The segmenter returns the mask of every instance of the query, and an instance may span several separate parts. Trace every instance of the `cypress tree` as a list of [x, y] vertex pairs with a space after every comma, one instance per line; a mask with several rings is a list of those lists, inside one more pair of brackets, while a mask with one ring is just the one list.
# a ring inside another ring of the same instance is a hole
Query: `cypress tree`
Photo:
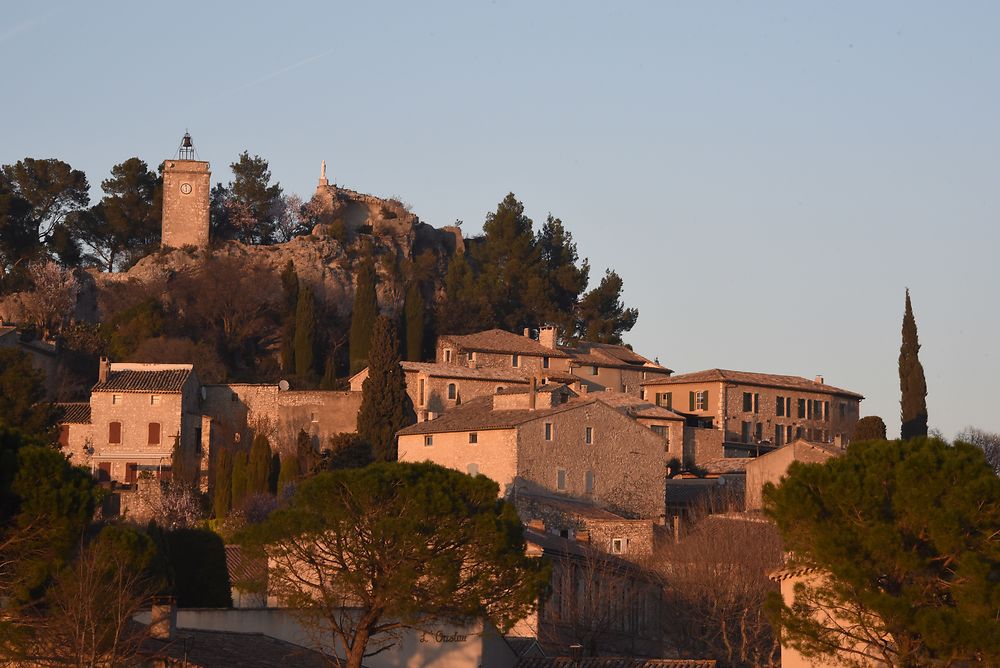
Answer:
[[927, 387], [923, 369], [918, 357], [920, 346], [908, 289], [906, 289], [905, 308], [902, 326], [902, 340], [899, 358], [899, 371], [901, 395], [901, 439], [906, 440], [927, 435], [927, 426], [928, 418], [926, 402]]
[[270, 444], [266, 436], [259, 433], [253, 440], [249, 456], [247, 474], [247, 494], [256, 494], [268, 492], [268, 476], [270, 471], [271, 457], [271, 451]]
[[410, 361], [421, 361], [423, 357], [425, 321], [425, 306], [419, 284], [415, 282], [410, 284], [405, 294], [404, 301], [405, 355], [406, 359]]
[[248, 488], [248, 459], [246, 451], [236, 451], [232, 457], [232, 472], [231, 476], [232, 484], [231, 504], [233, 508], [238, 508], [242, 503], [246, 497]]
[[349, 340], [350, 373], [355, 374], [369, 364], [368, 358], [376, 319], [378, 315], [375, 268], [371, 261], [364, 261], [358, 271], [355, 297], [351, 320], [351, 326]]
[[316, 326], [315, 301], [311, 287], [305, 286], [299, 290], [295, 321], [295, 370], [297, 376], [307, 376], [313, 371], [316, 348]]
[[220, 449], [216, 458], [215, 482], [213, 498], [213, 508], [216, 519], [222, 520], [228, 515], [232, 505], [232, 455], [227, 449]]
[[312, 438], [304, 429], [300, 429], [297, 435], [296, 446], [296, 457], [297, 469], [294, 475], [299, 476], [311, 472], [314, 456]]
[[324, 373], [320, 383], [320, 390], [332, 390], [336, 388], [336, 383], [335, 362], [332, 354], [327, 356], [324, 368]]
[[277, 493], [278, 486], [278, 482], [280, 475], [281, 461], [280, 456], [276, 451], [272, 455], [268, 475], [268, 491], [273, 495]]
[[408, 412], [405, 379], [399, 358], [395, 326], [389, 318], [381, 316], [376, 320], [369, 361], [369, 374], [362, 385], [362, 400], [358, 415], [358, 435], [370, 444], [375, 461], [395, 461], [397, 457], [395, 433], [408, 423]]
[[280, 472], [277, 481], [277, 492], [279, 495], [283, 494], [286, 486], [295, 483], [299, 478], [299, 464], [297, 456], [294, 454], [285, 456], [281, 459]]

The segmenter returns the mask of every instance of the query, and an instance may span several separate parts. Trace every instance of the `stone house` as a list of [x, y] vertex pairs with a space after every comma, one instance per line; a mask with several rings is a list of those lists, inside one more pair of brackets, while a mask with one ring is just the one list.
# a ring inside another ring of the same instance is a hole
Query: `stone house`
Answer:
[[[459, 366], [454, 364], [402, 361], [408, 396], [412, 402], [418, 421], [433, 419], [449, 409], [475, 398], [493, 395], [496, 391], [514, 387], [528, 388], [529, 378], [517, 371], [498, 368], [474, 368]], [[361, 393], [364, 381], [369, 376], [367, 367], [350, 378], [350, 388], [352, 392]]]
[[849, 442], [859, 416], [860, 394], [826, 384], [820, 375], [813, 380], [796, 376], [756, 373], [718, 369], [712, 369], [666, 378], [650, 379], [642, 382], [642, 396], [661, 406], [683, 413], [691, 424], [721, 430], [727, 455], [736, 456], [753, 455], [801, 438], [824, 443]]
[[436, 350], [436, 362], [470, 368], [506, 369], [528, 376], [535, 376], [547, 382], [566, 383], [578, 392], [610, 390], [638, 394], [641, 382], [655, 378], [668, 378], [672, 371], [620, 345], [584, 342], [571, 346], [558, 345], [556, 327], [548, 326], [539, 328], [537, 338], [533, 338], [531, 329], [525, 329], [523, 335], [496, 329], [465, 335], [443, 335], [438, 338]]
[[400, 461], [429, 461], [474, 475], [483, 474], [498, 482], [502, 496], [513, 499], [520, 493], [542, 493], [584, 499], [627, 517], [662, 519], [664, 512], [664, 487], [667, 460], [681, 456], [681, 443], [670, 441], [621, 411], [590, 395], [577, 396], [565, 386], [544, 386], [535, 391], [534, 384], [527, 390], [508, 388], [489, 397], [480, 397], [454, 408], [434, 420], [417, 423], [399, 431], [398, 451]]
[[92, 389], [89, 404], [63, 404], [64, 416], [60, 426], [60, 441], [72, 463], [89, 467], [101, 483], [114, 481], [135, 486], [139, 477], [168, 478], [172, 475], [174, 443], [179, 440], [180, 451], [193, 458], [202, 451], [202, 418], [198, 379], [191, 364], [174, 364], [112, 363], [101, 359], [98, 382]]
[[632, 560], [642, 559], [652, 554], [657, 523], [652, 519], [628, 519], [583, 500], [553, 495], [521, 493], [514, 500], [518, 514], [526, 526], [537, 532], [572, 539], [589, 545], [604, 552]]
[[829, 444], [812, 442], [800, 439], [754, 459], [746, 463], [746, 511], [760, 511], [762, 507], [762, 491], [765, 483], [779, 484], [791, 464], [796, 461], [807, 463], [822, 463], [845, 453], [845, 449]]

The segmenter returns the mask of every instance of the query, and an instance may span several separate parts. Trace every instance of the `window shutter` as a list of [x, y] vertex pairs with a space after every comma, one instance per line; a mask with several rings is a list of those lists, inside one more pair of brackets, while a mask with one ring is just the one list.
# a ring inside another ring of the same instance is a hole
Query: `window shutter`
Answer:
[[111, 422], [109, 425], [109, 435], [108, 442], [116, 444], [121, 443], [121, 422]]
[[695, 408], [695, 393], [696, 392], [693, 391], [689, 392], [689, 400], [690, 404], [689, 409], [693, 411]]
[[160, 423], [149, 423], [148, 428], [148, 444], [152, 445], [156, 445], [160, 444]]

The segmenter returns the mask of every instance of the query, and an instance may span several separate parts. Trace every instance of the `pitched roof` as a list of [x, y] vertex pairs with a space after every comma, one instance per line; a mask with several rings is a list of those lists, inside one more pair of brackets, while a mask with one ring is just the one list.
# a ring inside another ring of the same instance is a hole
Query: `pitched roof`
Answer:
[[754, 459], [749, 457], [731, 457], [727, 458], [719, 458], [705, 461], [699, 464], [700, 468], [704, 468], [710, 474], [726, 474], [745, 473], [747, 465]]
[[637, 353], [623, 345], [581, 341], [575, 346], [561, 346], [562, 351], [569, 353], [575, 363], [582, 365], [593, 365], [609, 367], [635, 369], [668, 375], [673, 371]]
[[633, 417], [639, 418], [673, 420], [685, 420], [683, 416], [671, 410], [628, 393], [608, 391], [596, 392], [588, 395], [610, 406], [626, 413]]
[[468, 367], [451, 364], [402, 361], [401, 365], [405, 372], [422, 372], [432, 376], [463, 379], [497, 381], [528, 384], [529, 380], [524, 374], [513, 370]]
[[440, 340], [451, 342], [457, 347], [468, 350], [496, 353], [518, 354], [566, 358], [571, 356], [561, 350], [547, 347], [528, 337], [499, 329], [493, 329], [465, 335], [441, 335]]
[[596, 521], [641, 522], [648, 522], [652, 520], [629, 520], [606, 509], [583, 500], [569, 497], [526, 492], [518, 492], [519, 500], [529, 503], [550, 508], [565, 513]]
[[293, 666], [307, 668], [321, 668], [329, 665], [321, 653], [259, 633], [246, 633], [182, 628], [178, 630], [175, 636], [166, 640], [147, 638], [142, 643], [140, 655], [150, 658], [168, 658], [178, 662], [186, 660], [185, 665], [201, 668], [228, 668], [235, 666], [250, 668], [269, 668], [275, 666]]
[[53, 404], [60, 413], [60, 417], [58, 421], [61, 424], [89, 424], [91, 421], [91, 408], [90, 403], [78, 402], [72, 403], [59, 403]]
[[779, 388], [784, 389], [793, 389], [831, 394], [835, 394], [863, 399], [863, 395], [843, 389], [797, 376], [736, 371], [717, 368], [673, 376], [666, 378], [642, 381], [641, 385], [663, 385], [708, 382], [730, 382]]
[[716, 660], [704, 659], [647, 659], [623, 657], [583, 657], [579, 659], [568, 657], [520, 657], [514, 668], [716, 668]]
[[125, 364], [119, 365], [113, 364], [104, 382], [99, 382], [92, 388], [92, 392], [147, 392], [180, 393], [185, 383], [191, 374], [193, 369], [192, 365]]
[[486, 396], [473, 399], [449, 410], [436, 419], [417, 423], [396, 432], [399, 436], [448, 432], [479, 431], [511, 428], [542, 417], [578, 408], [582, 406], [595, 403], [594, 400], [575, 399], [555, 407], [543, 407], [534, 409], [507, 409], [493, 410], [493, 396]]

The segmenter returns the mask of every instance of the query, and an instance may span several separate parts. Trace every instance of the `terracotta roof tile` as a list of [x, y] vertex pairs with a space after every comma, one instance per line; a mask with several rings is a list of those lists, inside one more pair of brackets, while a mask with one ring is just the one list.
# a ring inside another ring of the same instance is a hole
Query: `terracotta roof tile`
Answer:
[[513, 370], [468, 367], [451, 364], [402, 361], [401, 365], [405, 372], [422, 372], [432, 376], [450, 378], [495, 381], [503, 381], [513, 383], [529, 383], [526, 375]]
[[89, 403], [79, 402], [74, 403], [59, 403], [55, 404], [56, 409], [60, 411], [59, 424], [89, 424], [91, 421], [91, 407]]
[[474, 431], [481, 431], [497, 429], [508, 429], [533, 420], [594, 403], [594, 400], [576, 399], [555, 407], [546, 407], [534, 409], [507, 409], [493, 410], [493, 396], [486, 396], [473, 399], [449, 410], [436, 419], [417, 423], [396, 432], [400, 436], [449, 432]]
[[[317, 668], [329, 666], [321, 653], [259, 633], [246, 633], [180, 628], [170, 640], [147, 638], [142, 643], [140, 655], [149, 658], [168, 658], [176, 661], [178, 666], [186, 657], [186, 665], [196, 668], [230, 668], [234, 666], [249, 668], [269, 668], [275, 666], [293, 666], [305, 668]], [[185, 654], [185, 639], [187, 639], [187, 651]]]
[[573, 358], [573, 362], [582, 365], [596, 365], [606, 367], [633, 369], [668, 375], [673, 371], [631, 350], [624, 345], [597, 343], [583, 341], [575, 346], [564, 346], [560, 349], [568, 353]]
[[150, 369], [113, 369], [109, 372], [105, 382], [99, 382], [93, 387], [92, 392], [147, 392], [180, 393], [192, 370], [190, 364], [186, 368], [176, 367], [165, 369], [156, 369], [156, 365], [149, 365]]
[[749, 457], [730, 457], [728, 458], [720, 458], [704, 461], [698, 464], [699, 467], [707, 470], [709, 474], [724, 474], [745, 473], [747, 464], [754, 460]]
[[863, 395], [823, 383], [819, 383], [799, 376], [760, 373], [728, 370], [724, 369], [710, 369], [701, 371], [672, 376], [668, 378], [646, 380], [640, 384], [645, 385], [663, 385], [708, 382], [732, 382], [753, 385], [835, 394], [863, 399]]
[[534, 339], [500, 329], [493, 329], [465, 335], [443, 335], [439, 339], [450, 342], [461, 349], [494, 353], [500, 353], [519, 354], [565, 358], [571, 356], [560, 350], [544, 346]]
[[669, 409], [627, 393], [606, 391], [592, 393], [588, 395], [610, 406], [626, 413], [632, 417], [655, 419], [676, 420], [685, 420], [683, 416]]
[[674, 659], [643, 659], [623, 657], [585, 657], [578, 659], [567, 657], [520, 657], [514, 668], [716, 668], [716, 660]]

